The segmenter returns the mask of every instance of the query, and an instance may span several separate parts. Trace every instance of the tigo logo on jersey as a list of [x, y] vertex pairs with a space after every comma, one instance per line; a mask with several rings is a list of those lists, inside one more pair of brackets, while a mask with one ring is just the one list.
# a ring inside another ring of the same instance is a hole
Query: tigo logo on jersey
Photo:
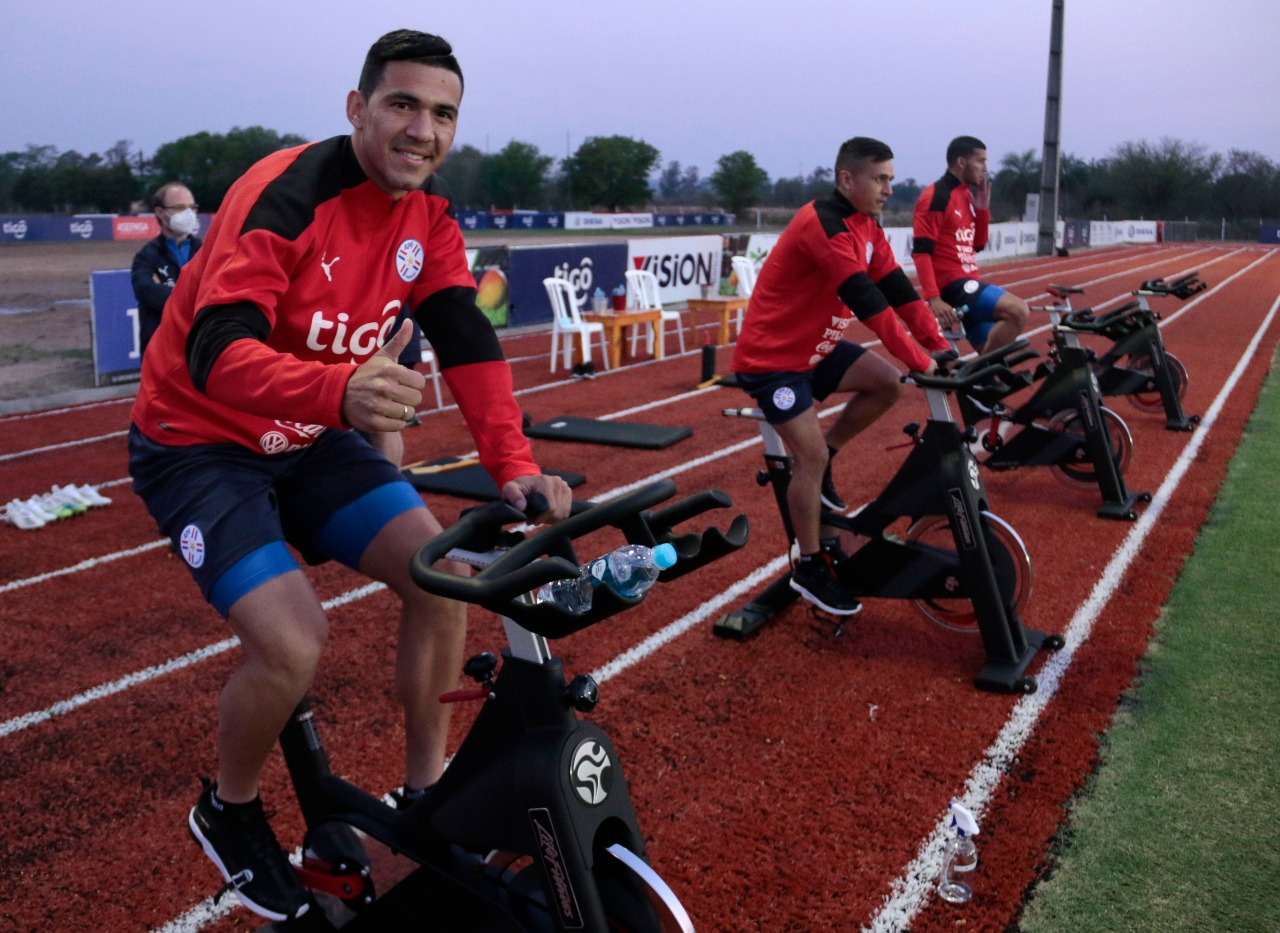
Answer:
[[784, 386], [779, 388], [773, 393], [772, 400], [774, 407], [781, 411], [785, 411], [793, 407], [796, 401], [796, 397], [794, 391], [789, 387]]
[[420, 242], [415, 239], [406, 239], [397, 250], [395, 256], [397, 271], [402, 280], [406, 282], [411, 282], [415, 280], [422, 269], [424, 260], [424, 251]]
[[866, 244], [866, 264], [870, 267], [874, 252], [874, 243], [869, 240]]
[[179, 543], [182, 556], [192, 568], [199, 568], [203, 565], [205, 556], [205, 547], [202, 534], [198, 527], [194, 525], [187, 525], [181, 533]]

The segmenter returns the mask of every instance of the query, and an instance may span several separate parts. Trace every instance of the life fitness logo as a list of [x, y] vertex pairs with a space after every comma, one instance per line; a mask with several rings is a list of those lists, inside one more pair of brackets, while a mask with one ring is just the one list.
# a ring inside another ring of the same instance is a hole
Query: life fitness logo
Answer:
[[581, 741], [573, 752], [570, 767], [570, 780], [575, 793], [582, 801], [590, 806], [598, 806], [604, 802], [612, 788], [613, 778], [613, 767], [606, 748], [596, 739], [591, 738]]
[[395, 254], [396, 269], [401, 279], [406, 282], [413, 282], [422, 270], [424, 259], [424, 251], [420, 242], [415, 239], [410, 238], [401, 243]]

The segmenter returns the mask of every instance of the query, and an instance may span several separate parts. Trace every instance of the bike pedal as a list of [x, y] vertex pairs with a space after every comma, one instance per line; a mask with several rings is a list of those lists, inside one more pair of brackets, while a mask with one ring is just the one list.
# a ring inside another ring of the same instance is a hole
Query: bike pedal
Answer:
[[303, 886], [318, 893], [326, 894], [356, 908], [370, 905], [374, 899], [374, 887], [368, 866], [344, 860], [332, 863], [304, 855], [301, 866], [295, 866], [295, 872]]

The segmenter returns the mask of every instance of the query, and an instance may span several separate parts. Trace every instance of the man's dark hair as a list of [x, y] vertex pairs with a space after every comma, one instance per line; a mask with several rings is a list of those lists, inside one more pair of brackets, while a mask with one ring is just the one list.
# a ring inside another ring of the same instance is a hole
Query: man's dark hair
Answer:
[[970, 136], [959, 136], [952, 140], [946, 151], [946, 162], [948, 166], [953, 165], [957, 159], [970, 157], [978, 149], [986, 150], [986, 144], [976, 137]]
[[884, 142], [868, 137], [854, 137], [845, 141], [840, 147], [835, 163], [836, 174], [842, 171], [855, 172], [865, 162], [878, 163], [894, 159], [893, 150]]
[[360, 76], [358, 89], [365, 98], [369, 98], [380, 83], [388, 63], [398, 61], [407, 61], [445, 69], [456, 74], [463, 84], [463, 76], [459, 64], [452, 53], [452, 48], [448, 41], [441, 37], [413, 30], [402, 29], [386, 33], [369, 48]]

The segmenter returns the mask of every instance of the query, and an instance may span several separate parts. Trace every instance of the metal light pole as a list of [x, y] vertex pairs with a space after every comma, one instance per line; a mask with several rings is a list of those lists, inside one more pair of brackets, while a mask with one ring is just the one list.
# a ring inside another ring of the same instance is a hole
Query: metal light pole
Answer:
[[1037, 256], [1048, 256], [1054, 253], [1055, 227], [1057, 218], [1060, 168], [1061, 77], [1062, 71], [1064, 0], [1053, 0], [1045, 115], [1045, 123], [1039, 208], [1039, 227], [1037, 245]]

